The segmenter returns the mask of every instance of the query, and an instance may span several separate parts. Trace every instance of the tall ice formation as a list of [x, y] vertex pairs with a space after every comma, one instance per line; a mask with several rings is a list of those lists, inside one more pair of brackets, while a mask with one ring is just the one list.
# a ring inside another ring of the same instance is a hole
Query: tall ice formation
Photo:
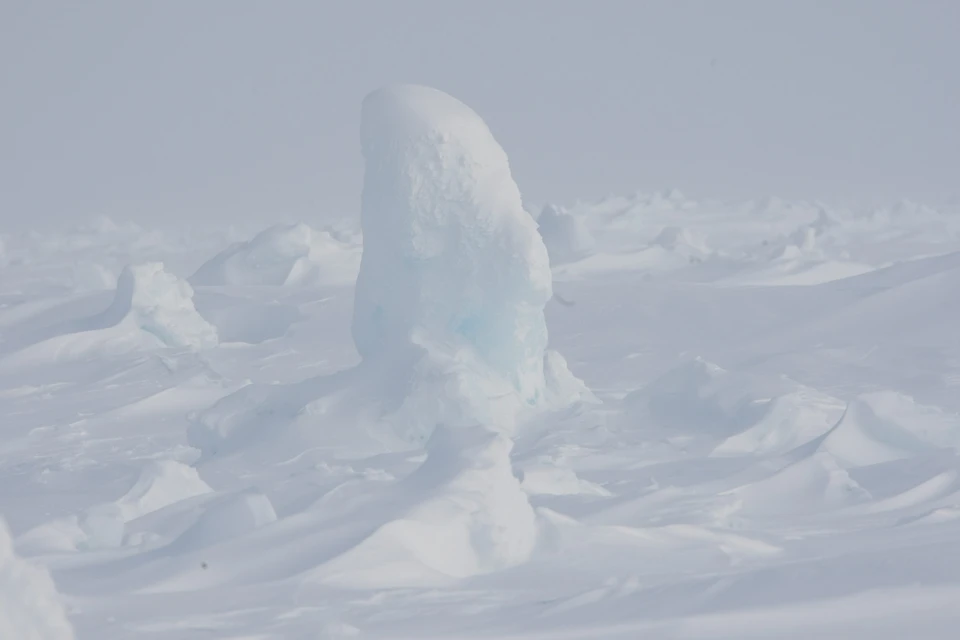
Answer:
[[365, 361], [401, 357], [413, 346], [470, 351], [469, 358], [510, 383], [525, 401], [533, 403], [542, 395], [544, 383], [544, 353], [548, 341], [543, 309], [552, 294], [548, 255], [534, 220], [522, 209], [520, 192], [511, 175], [507, 157], [481, 118], [457, 99], [429, 87], [408, 85], [380, 89], [367, 96], [362, 107], [362, 147], [366, 168], [362, 197], [363, 254], [357, 283], [352, 331], [357, 348]]

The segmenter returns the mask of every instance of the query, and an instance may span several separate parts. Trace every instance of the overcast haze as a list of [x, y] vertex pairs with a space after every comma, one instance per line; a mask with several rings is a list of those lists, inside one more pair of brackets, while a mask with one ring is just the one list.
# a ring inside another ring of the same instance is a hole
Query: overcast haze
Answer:
[[260, 220], [272, 216], [313, 220], [357, 214], [362, 173], [358, 134], [360, 101], [367, 92], [386, 83], [413, 82], [432, 85], [462, 99], [484, 117], [509, 155], [516, 178], [528, 202], [560, 201], [672, 187], [697, 195], [738, 198], [767, 195], [842, 200], [909, 198], [939, 203], [957, 197], [960, 169], [960, 1], [756, 2], [62, 2], [4, 0], [0, 12], [0, 228], [81, 220], [99, 214], [139, 220]]

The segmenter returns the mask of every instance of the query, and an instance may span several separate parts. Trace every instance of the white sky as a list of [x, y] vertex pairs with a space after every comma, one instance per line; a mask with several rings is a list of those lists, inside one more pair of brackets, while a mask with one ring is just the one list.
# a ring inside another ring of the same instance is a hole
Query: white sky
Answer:
[[845, 200], [911, 198], [935, 203], [956, 198], [960, 189], [960, 1], [953, 0], [561, 1], [503, 0], [443, 1], [105, 1], [0, 0], [0, 228], [78, 221], [99, 214], [141, 221], [297, 218], [308, 221], [357, 214], [362, 173], [358, 134], [360, 100], [383, 83], [414, 82], [436, 86], [463, 100], [484, 117], [510, 156], [516, 178], [527, 200], [540, 203], [673, 187], [698, 195], [737, 198], [768, 195]]

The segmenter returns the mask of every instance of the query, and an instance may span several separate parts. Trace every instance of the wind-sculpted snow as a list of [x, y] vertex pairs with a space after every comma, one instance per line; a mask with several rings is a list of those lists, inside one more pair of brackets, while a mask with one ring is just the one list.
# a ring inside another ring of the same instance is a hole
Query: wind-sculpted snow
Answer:
[[668, 372], [645, 387], [628, 395], [626, 399], [628, 428], [658, 428], [662, 433], [677, 435], [695, 433], [715, 442], [714, 455], [761, 455], [785, 453], [822, 435], [832, 428], [843, 413], [844, 402], [786, 379], [733, 374], [712, 363], [696, 358]]
[[824, 438], [819, 449], [830, 453], [846, 467], [859, 467], [907, 458], [941, 449], [960, 450], [960, 415], [946, 413], [936, 408], [919, 405], [910, 397], [892, 392], [876, 392], [860, 396], [849, 403], [840, 421]]
[[[92, 311], [90, 303], [99, 300], [99, 296], [67, 301], [59, 307], [41, 310], [33, 322], [24, 321], [9, 331], [16, 339], [7, 345], [12, 353], [0, 361], [0, 371], [36, 367], [51, 363], [64, 363], [105, 356], [111, 357], [129, 351], [152, 351], [160, 349], [178, 349], [199, 350], [214, 347], [219, 343], [217, 329], [198, 314], [193, 302], [193, 290], [188, 283], [165, 270], [163, 263], [143, 263], [126, 266], [117, 279], [112, 301], [105, 310], [84, 317], [62, 318], [63, 313], [81, 309], [88, 313]], [[0, 354], [5, 345], [0, 344]]]
[[[563, 281], [581, 280], [602, 273], [631, 271], [651, 276], [679, 272], [688, 280], [716, 282], [738, 286], [811, 286], [863, 274], [888, 265], [893, 261], [914, 257], [920, 247], [942, 246], [938, 251], [950, 250], [960, 236], [960, 217], [906, 201], [890, 207], [849, 209], [816, 202], [789, 202], [774, 198], [741, 203], [691, 199], [675, 190], [669, 192], [620, 197], [610, 197], [594, 202], [579, 202], [564, 212], [568, 227], [573, 220], [581, 229], [574, 235], [591, 237], [590, 247], [576, 252], [553, 262], [555, 276]], [[552, 229], [549, 223], [543, 233], [548, 243], [561, 243]]]
[[533, 551], [536, 535], [535, 514], [512, 471], [510, 459], [511, 441], [505, 436], [478, 427], [473, 429], [437, 428], [426, 447], [427, 457], [420, 467], [394, 489], [396, 497], [388, 508], [397, 511], [357, 545], [325, 564], [312, 574], [312, 579], [354, 588], [427, 586], [448, 584], [453, 580], [509, 568], [525, 561]]
[[204, 263], [190, 279], [194, 285], [222, 285], [245, 286], [253, 285], [290, 286], [333, 284], [351, 284], [355, 281], [360, 257], [360, 248], [340, 241], [327, 231], [317, 231], [302, 223], [290, 225], [278, 225], [262, 231], [249, 241], [237, 243]]
[[15, 640], [74, 640], [74, 634], [58, 595], [54, 584], [46, 570], [33, 566], [16, 555], [6, 524], [0, 519], [0, 638]]
[[[691, 198], [674, 191], [545, 207], [538, 220], [524, 212], [504, 154], [476, 113], [447, 95], [417, 86], [374, 92], [364, 107], [363, 265], [356, 292], [349, 285], [361, 248], [349, 219], [317, 232], [303, 225], [217, 229], [149, 229], [107, 219], [42, 233], [0, 231], [5, 248], [0, 256], [0, 506], [11, 530], [0, 529], [0, 639], [63, 639], [100, 640], [212, 638], [746, 638], [953, 639], [960, 620], [960, 340], [960, 216], [912, 203], [862, 209], [770, 198], [734, 204]], [[195, 290], [179, 278], [194, 272]]]

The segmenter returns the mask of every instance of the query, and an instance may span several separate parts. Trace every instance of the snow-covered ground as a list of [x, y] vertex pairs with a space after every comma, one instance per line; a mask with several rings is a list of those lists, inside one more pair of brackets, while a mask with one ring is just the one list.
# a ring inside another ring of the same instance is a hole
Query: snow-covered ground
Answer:
[[856, 210], [815, 202], [694, 200], [674, 191], [524, 209], [502, 150], [470, 108], [436, 91], [410, 87], [372, 94], [363, 105], [363, 146], [367, 169], [361, 216], [329, 229], [298, 224], [239, 230], [151, 229], [101, 219], [77, 229], [0, 235], [0, 517], [0, 639], [33, 640], [86, 639], [551, 638], [954, 638], [960, 617], [960, 213], [907, 202]]

